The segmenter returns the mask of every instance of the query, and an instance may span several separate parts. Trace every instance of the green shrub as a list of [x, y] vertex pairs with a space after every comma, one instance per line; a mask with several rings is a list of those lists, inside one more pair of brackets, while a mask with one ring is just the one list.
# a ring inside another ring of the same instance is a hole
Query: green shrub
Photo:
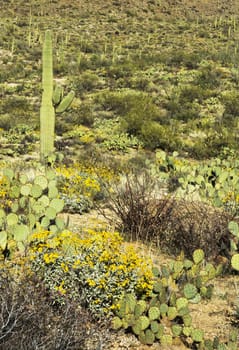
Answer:
[[142, 140], [145, 147], [151, 150], [156, 150], [154, 149], [160, 148], [164, 150], [172, 151], [178, 149], [178, 148], [180, 144], [178, 137], [171, 131], [171, 127], [167, 126], [160, 125], [159, 123], [153, 121], [142, 124], [141, 131], [138, 137]]

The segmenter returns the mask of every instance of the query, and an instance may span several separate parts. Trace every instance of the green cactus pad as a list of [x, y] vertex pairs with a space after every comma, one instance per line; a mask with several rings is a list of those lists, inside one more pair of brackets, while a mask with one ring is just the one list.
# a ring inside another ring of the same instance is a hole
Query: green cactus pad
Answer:
[[140, 322], [141, 326], [141, 329], [142, 331], [148, 328], [150, 324], [150, 322], [149, 318], [143, 315], [139, 317], [137, 321]]
[[136, 323], [132, 326], [132, 330], [135, 335], [139, 335], [142, 331], [141, 327], [141, 323], [136, 321]]
[[9, 197], [15, 199], [19, 197], [20, 193], [20, 188], [17, 186], [11, 186], [11, 187], [8, 194], [9, 194]]
[[169, 302], [170, 306], [176, 306], [177, 296], [178, 295], [174, 292], [172, 292], [170, 296], [170, 298]]
[[164, 334], [164, 325], [163, 324], [159, 324], [159, 329], [157, 333], [156, 332], [155, 336], [157, 339], [161, 339], [161, 338]]
[[117, 316], [113, 318], [112, 323], [112, 328], [115, 330], [119, 330], [122, 326], [122, 320], [118, 317]]
[[178, 310], [178, 314], [179, 316], [183, 316], [190, 313], [189, 308], [187, 307], [183, 307]]
[[180, 309], [188, 306], [188, 299], [187, 299], [183, 297], [179, 297], [176, 301], [176, 306], [178, 310]]
[[193, 260], [195, 264], [197, 264], [201, 263], [204, 259], [205, 255], [203, 250], [202, 249], [198, 249], [194, 251], [193, 254]]
[[56, 214], [57, 213], [63, 212], [62, 211], [64, 207], [64, 201], [63, 199], [55, 198], [52, 200], [51, 201], [49, 206], [55, 209], [56, 210]]
[[18, 202], [16, 202], [12, 204], [11, 209], [13, 213], [17, 213], [19, 209], [19, 205]]
[[57, 107], [56, 109], [56, 113], [62, 113], [67, 110], [70, 106], [75, 96], [75, 92], [74, 91], [70, 91], [67, 95], [68, 96], [65, 96]]
[[194, 329], [192, 330], [190, 335], [193, 341], [198, 342], [202, 342], [204, 337], [204, 332], [202, 330], [198, 329]]
[[191, 260], [187, 259], [185, 259], [183, 263], [185, 268], [188, 269], [189, 269], [193, 266], [193, 262]]
[[18, 215], [14, 213], [9, 213], [11, 214], [8, 214], [6, 218], [7, 224], [9, 226], [16, 225], [18, 222]]
[[48, 207], [45, 212], [45, 214], [50, 220], [54, 220], [56, 217], [57, 213], [55, 209], [56, 208]]
[[4, 209], [0, 208], [0, 218], [5, 218], [6, 217], [6, 213]]
[[10, 181], [14, 178], [14, 174], [15, 175], [13, 170], [9, 168], [5, 168], [4, 170], [3, 168], [3, 176], [7, 177]]
[[158, 307], [154, 306], [152, 307], [150, 307], [148, 311], [148, 315], [151, 322], [152, 321], [158, 319], [160, 315], [160, 311]]
[[193, 327], [192, 326], [186, 327], [188, 326], [184, 326], [182, 331], [185, 336], [189, 337], [190, 336], [193, 329]]
[[55, 225], [50, 225], [49, 227], [49, 231], [50, 231], [55, 234], [56, 233], [58, 232], [58, 227]]
[[37, 184], [33, 184], [31, 188], [30, 195], [34, 198], [39, 198], [42, 194], [43, 190], [42, 192], [42, 188], [41, 186]]
[[231, 259], [231, 262], [232, 268], [238, 271], [239, 271], [239, 254], [234, 254]]
[[140, 300], [136, 303], [135, 307], [134, 312], [135, 317], [137, 318], [143, 314], [146, 310], [147, 306], [146, 302], [144, 300]]
[[8, 238], [7, 232], [5, 231], [0, 231], [0, 247], [3, 251], [5, 249], [7, 244]]
[[34, 180], [34, 184], [39, 185], [43, 191], [44, 190], [48, 187], [48, 182], [47, 178], [43, 175], [40, 175], [36, 176]]
[[190, 314], [187, 314], [182, 317], [184, 325], [185, 326], [187, 327], [192, 325], [192, 318]]
[[173, 336], [180, 336], [182, 332], [182, 326], [181, 326], [177, 324], [173, 324], [171, 328], [172, 330]]
[[160, 342], [162, 346], [171, 346], [173, 342], [173, 338], [172, 335], [166, 334], [165, 334], [160, 338]]
[[55, 223], [58, 229], [58, 231], [62, 231], [64, 230], [66, 225], [65, 226], [65, 221], [61, 218], [57, 217], [55, 221]]
[[46, 172], [46, 174], [45, 174], [48, 181], [55, 180], [56, 176], [56, 175], [55, 171], [51, 169], [47, 169]]
[[153, 291], [156, 293], [160, 293], [164, 287], [163, 286], [161, 281], [156, 281], [153, 286]]
[[48, 195], [50, 199], [57, 198], [59, 193], [58, 194], [58, 190], [56, 186], [51, 186], [49, 185]]
[[32, 230], [35, 225], [37, 220], [35, 215], [31, 213], [28, 215], [28, 220], [30, 229]]
[[22, 185], [26, 184], [28, 182], [28, 178], [26, 174], [20, 174], [19, 176], [19, 180]]
[[50, 223], [50, 219], [46, 216], [44, 217], [43, 217], [40, 223], [42, 228], [46, 229], [47, 228], [49, 227]]
[[178, 274], [183, 270], [184, 266], [183, 262], [181, 261], [175, 261], [173, 267], [174, 272], [177, 274]]
[[183, 289], [184, 296], [188, 299], [192, 299], [196, 296], [197, 292], [197, 288], [195, 287], [196, 286], [190, 283], [189, 283], [185, 284], [185, 285]]
[[238, 238], [239, 238], [239, 226], [237, 222], [233, 221], [231, 221], [230, 223], [229, 221], [228, 227], [229, 231], [235, 236]]
[[29, 197], [30, 191], [31, 193], [32, 184], [24, 184], [26, 185], [22, 185], [20, 189], [21, 196], [22, 195], [27, 197], [28, 195]]
[[200, 293], [197, 293], [194, 298], [192, 298], [190, 299], [190, 303], [197, 304], [201, 301], [201, 297]]
[[167, 315], [169, 320], [173, 320], [177, 317], [178, 313], [178, 311], [176, 307], [169, 306], [168, 308]]
[[151, 331], [153, 330], [147, 329], [145, 332], [145, 344], [150, 345], [152, 345], [153, 344], [155, 340], [155, 336], [153, 332]]
[[134, 311], [136, 304], [136, 298], [134, 294], [129, 293], [125, 295], [125, 304], [126, 302], [125, 309], [125, 313], [128, 314], [133, 314], [134, 312]]
[[160, 312], [162, 315], [162, 316], [166, 315], [166, 314], [168, 310], [168, 305], [166, 303], [162, 303], [160, 306]]
[[48, 196], [44, 195], [43, 195], [38, 199], [37, 203], [40, 203], [42, 206], [47, 207], [50, 205], [50, 200]]
[[151, 321], [150, 324], [150, 328], [154, 334], [158, 333], [159, 331], [159, 322], [155, 320], [153, 321]]
[[26, 241], [26, 240], [30, 233], [29, 227], [27, 225], [19, 224], [20, 225], [16, 225], [13, 227], [13, 231], [14, 239], [19, 242], [20, 241]]

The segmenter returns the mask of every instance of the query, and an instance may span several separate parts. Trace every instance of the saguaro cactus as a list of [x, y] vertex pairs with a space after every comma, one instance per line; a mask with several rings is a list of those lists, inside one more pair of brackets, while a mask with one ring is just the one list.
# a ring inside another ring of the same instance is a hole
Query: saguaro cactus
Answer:
[[52, 45], [52, 41], [50, 29], [45, 32], [45, 38], [43, 46], [42, 61], [42, 86], [43, 90], [42, 97], [42, 101], [40, 111], [40, 154], [41, 162], [44, 162], [47, 157], [51, 155], [54, 151], [54, 141], [55, 119], [55, 111], [52, 100], [53, 90], [53, 66]]
[[74, 98], [74, 92], [70, 91], [67, 96], [63, 97], [63, 88], [57, 84], [53, 92], [53, 65], [52, 44], [51, 31], [47, 30], [45, 33], [45, 37], [43, 46], [42, 59], [42, 89], [43, 87], [42, 101], [40, 111], [40, 154], [41, 162], [45, 163], [46, 159], [54, 153], [54, 143], [55, 121], [55, 113], [63, 113], [71, 104]]

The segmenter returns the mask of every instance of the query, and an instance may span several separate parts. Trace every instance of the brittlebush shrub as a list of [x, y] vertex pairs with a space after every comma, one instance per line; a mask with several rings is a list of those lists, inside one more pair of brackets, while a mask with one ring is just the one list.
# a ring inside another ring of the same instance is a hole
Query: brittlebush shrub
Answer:
[[105, 186], [114, 178], [117, 176], [114, 171], [108, 167], [104, 166], [96, 165], [97, 166], [77, 163], [73, 166], [68, 167], [64, 166], [60, 166], [56, 168], [57, 177], [58, 179], [58, 185], [59, 191], [61, 195], [65, 202], [65, 206], [64, 211], [71, 213], [79, 213], [88, 212], [93, 206], [95, 201], [104, 197]]
[[64, 302], [65, 295], [88, 309], [97, 317], [104, 315], [109, 315], [115, 310], [118, 301], [125, 292], [135, 293], [139, 297], [151, 292], [153, 283], [152, 264], [149, 258], [141, 256], [134, 246], [128, 243], [124, 243], [120, 234], [116, 232], [108, 232], [104, 231], [98, 232], [89, 230], [80, 236], [71, 232], [63, 232], [52, 237], [50, 233], [46, 231], [33, 234], [31, 238], [30, 249], [33, 270], [43, 280], [45, 284], [50, 290], [58, 292], [60, 303]]

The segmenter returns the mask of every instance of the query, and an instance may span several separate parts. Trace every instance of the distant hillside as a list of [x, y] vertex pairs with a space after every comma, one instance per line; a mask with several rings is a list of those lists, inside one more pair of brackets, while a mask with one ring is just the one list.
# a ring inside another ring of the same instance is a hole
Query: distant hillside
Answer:
[[155, 15], [165, 17], [172, 16], [189, 17], [222, 15], [226, 16], [237, 15], [239, 14], [239, 2], [236, 0], [163, 0], [106, 0], [103, 1], [99, 0], [90, 1], [80, 0], [74, 1], [68, 0], [52, 1], [48, 0], [38, 1], [31, 1], [27, 2], [22, 0], [18, 0], [13, 3], [12, 1], [0, 1], [1, 10], [4, 10], [5, 14], [14, 15], [26, 14], [31, 6], [33, 12], [37, 11], [40, 14], [45, 15], [46, 11], [50, 11], [50, 15], [56, 14], [67, 17], [74, 13], [74, 11], [80, 11], [81, 14], [102, 14], [118, 12], [127, 13], [130, 11], [137, 11], [138, 14], [142, 13], [145, 17]]

